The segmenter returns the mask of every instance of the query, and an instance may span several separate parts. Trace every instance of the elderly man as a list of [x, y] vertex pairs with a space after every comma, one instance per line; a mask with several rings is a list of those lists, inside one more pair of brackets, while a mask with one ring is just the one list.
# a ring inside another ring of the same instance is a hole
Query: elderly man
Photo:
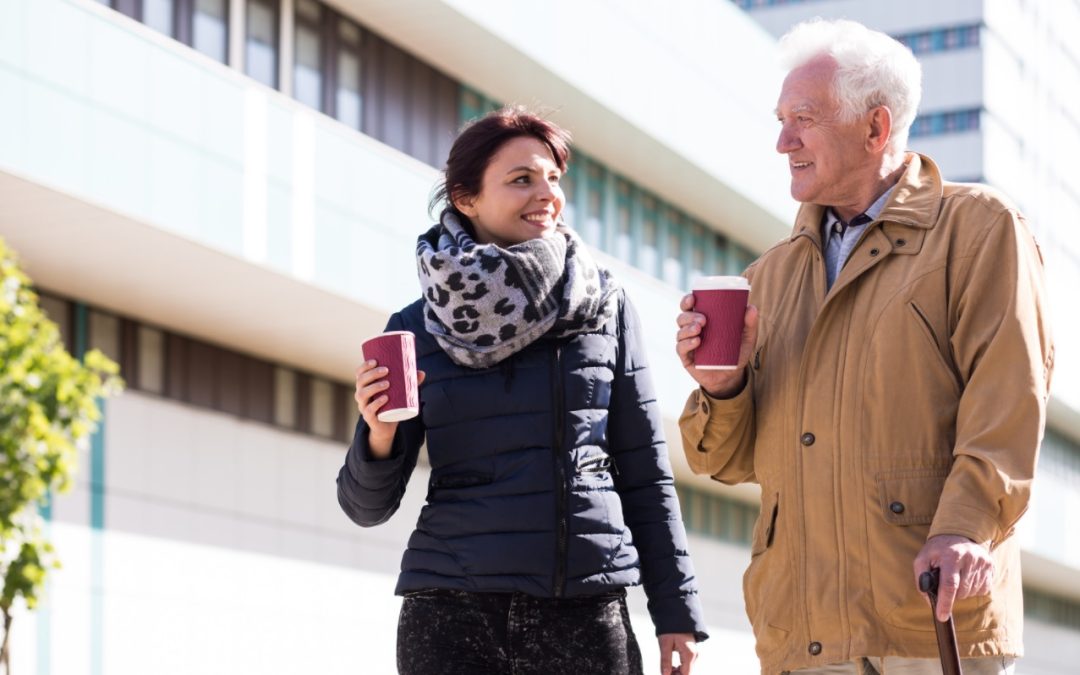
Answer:
[[678, 319], [677, 354], [700, 387], [691, 394], [680, 422], [686, 455], [693, 470], [725, 483], [756, 482], [761, 485], [761, 507], [743, 586], [763, 673], [940, 673], [930, 608], [915, 579], [928, 568], [940, 568], [939, 619], [954, 614], [965, 674], [1010, 673], [1021, 649], [1022, 609], [1019, 548], [1012, 531], [1027, 505], [1043, 427], [1052, 362], [1040, 253], [1020, 214], [1002, 195], [984, 186], [947, 183], [929, 157], [903, 151], [920, 96], [921, 69], [911, 53], [889, 37], [852, 22], [818, 20], [799, 25], [780, 41], [789, 68], [776, 110], [780, 125], [777, 150], [788, 157], [792, 196], [802, 204], [791, 236], [764, 253], [745, 273], [752, 286], [739, 364], [735, 371], [695, 369], [694, 356], [706, 317], [693, 311], [693, 296], [685, 296]]

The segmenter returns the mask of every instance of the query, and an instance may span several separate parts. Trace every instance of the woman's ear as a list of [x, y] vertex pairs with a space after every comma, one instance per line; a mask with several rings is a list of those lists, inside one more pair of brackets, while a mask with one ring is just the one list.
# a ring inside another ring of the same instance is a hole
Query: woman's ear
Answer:
[[454, 207], [463, 214], [470, 218], [476, 217], [477, 213], [475, 206], [475, 196], [462, 193], [456, 193], [451, 199]]

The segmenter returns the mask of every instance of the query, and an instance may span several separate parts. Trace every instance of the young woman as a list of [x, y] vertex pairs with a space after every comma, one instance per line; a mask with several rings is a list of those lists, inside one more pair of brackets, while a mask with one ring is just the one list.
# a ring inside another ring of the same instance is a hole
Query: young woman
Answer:
[[636, 312], [609, 272], [598, 266], [576, 234], [561, 223], [564, 196], [559, 184], [569, 156], [569, 134], [551, 123], [520, 108], [503, 108], [466, 127], [451, 148], [444, 180], [431, 204], [444, 203], [439, 222], [418, 239], [417, 264], [423, 297], [391, 317], [386, 329], [415, 332], [421, 382], [422, 415], [400, 423], [380, 423], [376, 414], [386, 400], [385, 369], [370, 361], [356, 369], [356, 399], [362, 416], [338, 479], [338, 501], [352, 520], [365, 527], [385, 522], [397, 509], [425, 438], [431, 467], [427, 499], [405, 553], [396, 592], [404, 597], [398, 626], [397, 665], [403, 675], [601, 673], [605, 675], [641, 673], [641, 658], [626, 608], [624, 587], [644, 583], [662, 654], [661, 673], [672, 673], [672, 653], [679, 652], [682, 674], [690, 673], [696, 642], [707, 637]]

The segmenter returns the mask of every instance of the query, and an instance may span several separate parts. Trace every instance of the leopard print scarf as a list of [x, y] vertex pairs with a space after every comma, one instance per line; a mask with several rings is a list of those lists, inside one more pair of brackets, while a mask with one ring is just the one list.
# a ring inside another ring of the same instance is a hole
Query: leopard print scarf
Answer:
[[617, 310], [617, 285], [609, 271], [598, 266], [577, 234], [561, 224], [551, 236], [530, 240], [505, 248], [495, 244], [477, 244], [453, 213], [444, 213], [440, 222], [418, 238], [417, 251], [418, 273], [424, 296], [426, 328], [455, 363], [476, 369], [492, 367], [543, 336], [561, 337], [598, 330]]

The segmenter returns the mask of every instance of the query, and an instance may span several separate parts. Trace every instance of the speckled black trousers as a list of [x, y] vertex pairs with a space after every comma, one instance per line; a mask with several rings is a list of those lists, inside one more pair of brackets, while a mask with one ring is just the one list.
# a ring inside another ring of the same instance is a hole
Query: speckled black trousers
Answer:
[[612, 675], [642, 675], [641, 655], [631, 627], [624, 591], [578, 598], [539, 598], [520, 593], [484, 593], [448, 590], [425, 590], [406, 594], [402, 604], [398, 627], [397, 662], [400, 675], [568, 675], [582, 673]]

